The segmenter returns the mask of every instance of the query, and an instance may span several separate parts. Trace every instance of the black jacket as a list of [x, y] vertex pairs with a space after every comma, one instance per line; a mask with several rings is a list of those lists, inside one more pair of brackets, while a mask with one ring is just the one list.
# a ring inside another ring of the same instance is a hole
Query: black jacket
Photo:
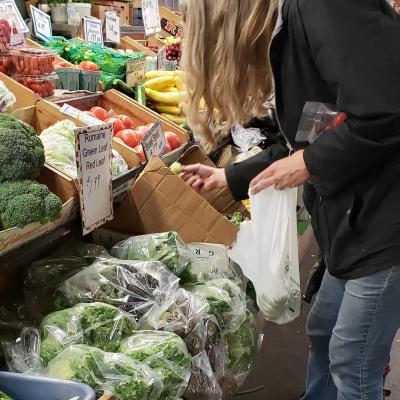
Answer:
[[[318, 198], [311, 212], [314, 230], [320, 246], [324, 253], [329, 271], [338, 278], [349, 279], [364, 276], [392, 266], [400, 265], [400, 33], [400, 20], [384, 0], [286, 0], [284, 8], [284, 26], [271, 45], [271, 61], [275, 77], [277, 110], [283, 133], [292, 146], [296, 148], [295, 137], [303, 107], [308, 100], [336, 104], [339, 111], [347, 113], [347, 121], [323, 136], [305, 150], [304, 157]], [[228, 181], [234, 195], [242, 195], [247, 192], [249, 181], [261, 170], [275, 160], [274, 152], [272, 148], [255, 159], [227, 168]], [[234, 189], [238, 181], [242, 189]]]

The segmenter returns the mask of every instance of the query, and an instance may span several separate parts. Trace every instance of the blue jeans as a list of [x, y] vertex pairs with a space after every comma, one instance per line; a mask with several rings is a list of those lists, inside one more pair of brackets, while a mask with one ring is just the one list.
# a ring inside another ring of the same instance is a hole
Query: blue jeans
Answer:
[[326, 271], [317, 299], [310, 312], [307, 325], [307, 333], [311, 340], [306, 394], [301, 400], [383, 400], [383, 376], [385, 367], [389, 358], [392, 344], [397, 331], [400, 326], [400, 267], [395, 267], [361, 278], [347, 281], [334, 278]]

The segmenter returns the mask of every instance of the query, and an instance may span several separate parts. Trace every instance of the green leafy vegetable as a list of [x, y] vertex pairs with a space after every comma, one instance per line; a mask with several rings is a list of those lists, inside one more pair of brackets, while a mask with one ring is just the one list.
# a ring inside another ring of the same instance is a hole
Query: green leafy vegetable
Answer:
[[234, 213], [227, 216], [228, 220], [233, 224], [236, 226], [240, 226], [240, 225], [244, 220], [243, 214], [240, 212], [234, 212]]

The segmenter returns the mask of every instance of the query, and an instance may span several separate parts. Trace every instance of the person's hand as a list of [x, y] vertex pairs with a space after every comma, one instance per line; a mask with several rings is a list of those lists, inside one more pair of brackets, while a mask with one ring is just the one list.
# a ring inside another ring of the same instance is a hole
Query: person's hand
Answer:
[[252, 194], [255, 194], [273, 185], [274, 185], [276, 190], [282, 190], [286, 188], [291, 188], [299, 186], [307, 182], [310, 176], [305, 164], [303, 155], [304, 151], [301, 150], [296, 152], [292, 155], [276, 162], [271, 165], [252, 180], [250, 184], [250, 189]]
[[180, 176], [185, 182], [195, 190], [201, 193], [207, 192], [217, 188], [222, 188], [227, 187], [227, 181], [225, 171], [223, 168], [217, 168], [211, 167], [201, 164], [194, 164], [183, 167], [183, 172]]

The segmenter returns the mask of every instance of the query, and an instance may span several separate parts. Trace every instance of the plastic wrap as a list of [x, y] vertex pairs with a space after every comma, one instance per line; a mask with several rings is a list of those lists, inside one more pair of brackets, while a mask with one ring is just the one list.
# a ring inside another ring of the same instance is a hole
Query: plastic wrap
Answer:
[[159, 375], [153, 370], [143, 363], [134, 360], [121, 354], [104, 352], [98, 349], [82, 345], [73, 345], [65, 350], [49, 363], [47, 371], [48, 376], [60, 379], [77, 380], [85, 383], [89, 385], [96, 391], [99, 396], [103, 393], [113, 395], [119, 400], [157, 400], [163, 389], [163, 385]]
[[231, 133], [233, 141], [238, 148], [239, 148], [241, 153], [237, 156], [235, 162], [239, 162], [243, 161], [248, 158], [257, 154], [257, 153], [262, 151], [260, 148], [256, 147], [259, 144], [265, 139], [265, 136], [261, 134], [260, 130], [255, 128], [251, 128], [245, 129], [243, 126], [237, 125], [232, 129]]
[[119, 243], [112, 248], [111, 253], [113, 256], [121, 259], [138, 260], [160, 261], [175, 274], [179, 276], [190, 264], [190, 252], [178, 234], [174, 232], [164, 232], [166, 233], [151, 234], [132, 237]]
[[56, 293], [56, 304], [59, 310], [79, 303], [99, 301], [114, 305], [132, 314], [138, 321], [150, 311], [154, 305], [163, 304], [176, 290], [179, 284], [179, 279], [168, 270], [161, 262], [127, 261], [111, 258], [97, 261], [86, 269], [76, 274], [58, 286]]
[[111, 168], [112, 170], [112, 177], [116, 177], [128, 171], [128, 166], [124, 159], [117, 151], [113, 149], [112, 152], [113, 155]]
[[131, 336], [121, 341], [120, 352], [136, 360], [143, 362], [148, 365], [163, 377], [164, 390], [161, 396], [162, 399], [174, 399], [181, 396], [186, 390], [190, 376], [191, 358], [183, 341], [180, 337], [170, 332], [154, 331], [137, 331]]
[[135, 319], [129, 314], [122, 311], [117, 308], [107, 304], [101, 303], [78, 304], [74, 307], [52, 313], [44, 318], [41, 324], [42, 340], [40, 348], [40, 353], [41, 359], [45, 365], [59, 354], [67, 347], [73, 344], [85, 344], [99, 348], [105, 351], [110, 351], [114, 352], [118, 350], [121, 339], [130, 335], [137, 326]]
[[0, 81], [0, 112], [11, 112], [16, 101], [16, 98], [14, 94], [9, 90], [8, 89], [3, 82], [4, 81]]

